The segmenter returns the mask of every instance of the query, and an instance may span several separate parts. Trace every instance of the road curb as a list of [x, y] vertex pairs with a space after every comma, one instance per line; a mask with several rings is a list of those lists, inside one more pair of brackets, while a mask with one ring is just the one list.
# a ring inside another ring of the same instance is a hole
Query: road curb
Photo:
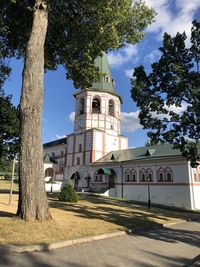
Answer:
[[24, 246], [6, 245], [1, 245], [0, 248], [0, 252], [11, 252], [20, 253], [24, 252], [43, 251], [49, 251], [55, 249], [63, 248], [65, 247], [77, 245], [94, 241], [105, 239], [114, 237], [126, 235], [126, 232], [124, 231], [116, 231], [118, 232], [107, 233], [109, 234], [104, 234], [96, 236], [92, 236], [70, 240], [53, 243], [41, 245], [32, 245]]
[[178, 219], [180, 220], [173, 221], [166, 223], [163, 224], [163, 227], [167, 227], [172, 226], [178, 224], [187, 222], [189, 220], [182, 219]]
[[129, 229], [126, 231], [120, 231], [99, 235], [80, 238], [69, 240], [54, 243], [39, 245], [15, 246], [17, 245], [0, 245], [0, 252], [11, 252], [20, 253], [24, 252], [43, 251], [48, 251], [61, 248], [78, 245], [84, 243], [110, 238], [115, 237], [139, 233], [139, 232], [152, 229], [156, 227], [169, 227], [178, 224], [183, 223], [189, 221], [187, 220], [179, 219], [181, 220], [172, 221], [167, 223], [155, 225], [153, 225], [146, 227], [138, 229], [132, 228], [134, 229]]

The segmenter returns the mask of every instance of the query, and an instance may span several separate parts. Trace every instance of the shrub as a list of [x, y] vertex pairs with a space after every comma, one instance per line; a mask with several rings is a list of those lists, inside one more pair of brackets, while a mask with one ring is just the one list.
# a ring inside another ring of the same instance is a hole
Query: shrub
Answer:
[[12, 174], [13, 173], [6, 173], [5, 176], [5, 180], [11, 180]]
[[78, 202], [79, 198], [76, 192], [72, 186], [73, 185], [67, 184], [62, 188], [62, 189], [59, 195], [59, 199], [60, 201], [69, 202]]
[[51, 177], [47, 183], [55, 184], [57, 182]]

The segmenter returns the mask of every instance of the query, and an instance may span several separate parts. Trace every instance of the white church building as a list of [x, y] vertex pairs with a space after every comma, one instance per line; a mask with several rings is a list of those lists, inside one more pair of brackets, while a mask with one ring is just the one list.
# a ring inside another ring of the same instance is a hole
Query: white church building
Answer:
[[75, 109], [74, 132], [64, 138], [44, 144], [44, 163], [45, 177], [50, 176], [57, 180], [72, 183], [77, 190], [91, 191], [104, 194], [108, 196], [116, 197], [139, 202], [148, 202], [149, 199], [152, 203], [194, 210], [200, 210], [200, 166], [197, 168], [191, 168], [190, 164], [181, 154], [179, 150], [173, 149], [171, 145], [167, 144], [136, 148], [128, 148], [128, 138], [121, 135], [120, 118], [122, 98], [117, 93], [115, 89], [115, 84], [112, 78], [106, 54], [104, 52], [103, 56], [96, 59], [95, 64], [104, 75], [99, 82], [93, 83], [92, 87], [79, 91], [74, 94], [75, 100]]

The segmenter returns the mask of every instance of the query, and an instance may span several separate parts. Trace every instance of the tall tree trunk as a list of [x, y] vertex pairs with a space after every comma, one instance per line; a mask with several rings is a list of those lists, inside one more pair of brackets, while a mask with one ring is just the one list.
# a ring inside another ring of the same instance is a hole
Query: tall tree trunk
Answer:
[[22, 92], [20, 102], [20, 163], [20, 194], [17, 215], [26, 221], [43, 220], [47, 220], [51, 218], [48, 205], [45, 189], [43, 163], [42, 129], [42, 114], [43, 100], [44, 82], [43, 84], [44, 76], [44, 45], [46, 36], [48, 19], [47, 14], [46, 0], [35, 0], [36, 3], [33, 16], [32, 30], [30, 34], [30, 38], [27, 45], [23, 74]]

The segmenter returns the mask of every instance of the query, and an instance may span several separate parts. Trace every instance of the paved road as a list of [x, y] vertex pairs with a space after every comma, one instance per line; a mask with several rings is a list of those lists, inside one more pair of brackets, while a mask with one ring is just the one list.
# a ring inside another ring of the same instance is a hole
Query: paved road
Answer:
[[74, 267], [126, 267], [132, 266], [136, 267], [159, 266], [159, 267], [190, 266], [192, 260], [200, 254], [200, 222], [187, 222], [169, 228], [161, 229], [153, 229], [133, 235], [119, 237], [82, 244], [76, 246], [45, 252], [21, 253], [22, 254], [10, 253], [12, 254], [6, 253], [0, 255], [0, 267], [4, 266], [9, 267], [21, 266], [22, 267], [30, 267], [34, 266], [41, 267], [65, 266]]

